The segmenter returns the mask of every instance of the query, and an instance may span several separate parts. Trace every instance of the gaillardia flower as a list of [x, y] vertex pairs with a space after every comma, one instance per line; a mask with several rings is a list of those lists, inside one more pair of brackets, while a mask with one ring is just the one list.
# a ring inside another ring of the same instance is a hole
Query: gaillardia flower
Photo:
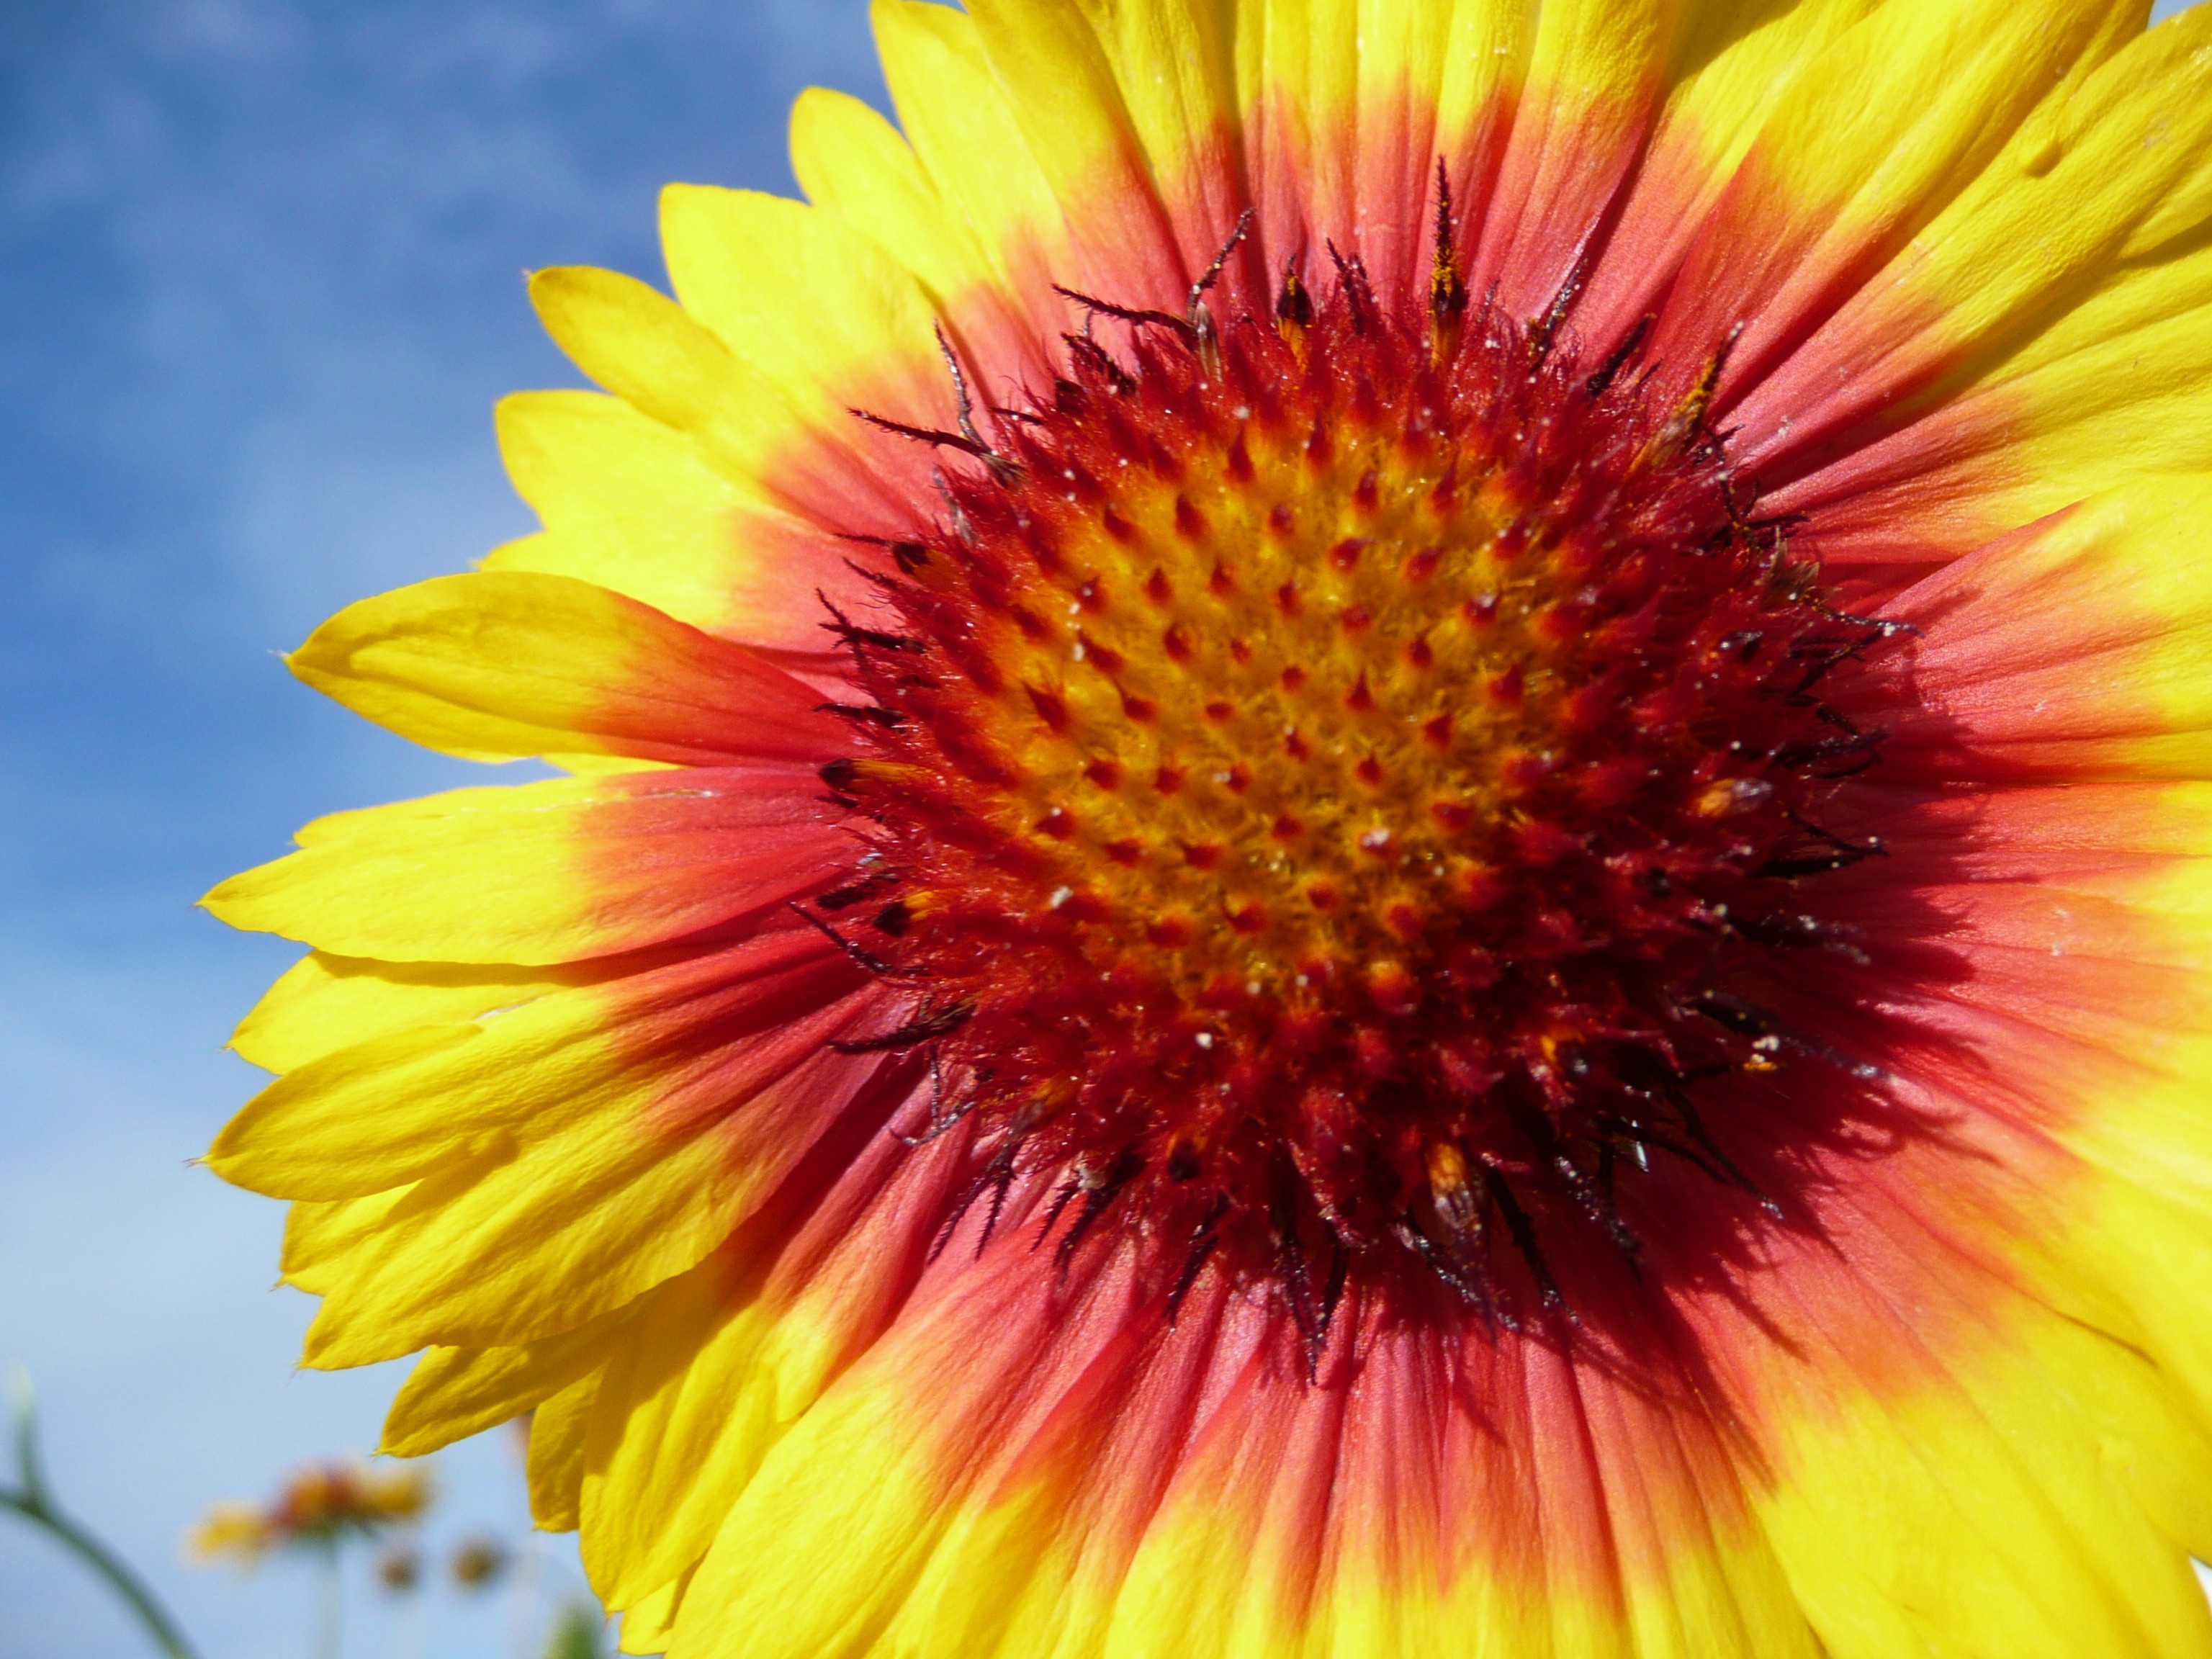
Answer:
[[281, 1075], [216, 1141], [220, 1173], [294, 1202], [284, 1272], [322, 1300], [307, 1360], [340, 1367], [427, 1350], [392, 1411], [386, 1449], [415, 1454], [527, 1412], [538, 1519], [570, 1528], [632, 1650], [751, 1659], [2041, 1655], [2212, 1654], [2189, 1553], [2212, 1557], [2212, 9], [2147, 30], [2143, 0], [878, 0], [874, 20], [900, 127], [834, 93], [800, 100], [793, 149], [810, 203], [681, 185], [663, 199], [673, 301], [625, 276], [555, 269], [532, 285], [550, 331], [606, 393], [525, 394], [501, 411], [505, 453], [545, 529], [455, 574], [352, 606], [290, 659], [297, 674], [368, 718], [453, 755], [546, 757], [573, 775], [337, 816], [210, 898], [218, 915], [314, 946], [240, 1027], [240, 1051]]
[[186, 1538], [188, 1553], [200, 1560], [227, 1559], [250, 1569], [272, 1551], [305, 1548], [327, 1553], [351, 1537], [373, 1537], [394, 1526], [419, 1519], [429, 1507], [432, 1488], [420, 1468], [376, 1472], [356, 1464], [332, 1463], [308, 1466], [296, 1472], [265, 1507], [229, 1501], [215, 1504]]

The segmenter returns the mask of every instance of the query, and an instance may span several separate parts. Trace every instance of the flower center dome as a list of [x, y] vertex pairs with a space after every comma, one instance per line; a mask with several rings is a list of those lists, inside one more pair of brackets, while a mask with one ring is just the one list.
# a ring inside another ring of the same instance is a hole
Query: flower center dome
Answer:
[[872, 702], [852, 708], [854, 755], [823, 769], [872, 845], [862, 878], [821, 898], [818, 921], [915, 998], [908, 1022], [872, 1046], [927, 1048], [939, 1080], [936, 1127], [977, 1116], [988, 1157], [969, 1196], [998, 1201], [1018, 1171], [1060, 1172], [1062, 1248], [1109, 1221], [1160, 1240], [1170, 1301], [1218, 1249], [1281, 1282], [1315, 1330], [1354, 1269], [1415, 1274], [1510, 1322], [1558, 1296], [1553, 1234], [1589, 1233], [1632, 1263], [1644, 1245], [1619, 1184], [1670, 1158], [1744, 1194], [1755, 1186], [1707, 1130], [1694, 1098], [1703, 1078], [1784, 1063], [1792, 1039], [1745, 986], [1765, 951], [1851, 946], [1801, 903], [1805, 880], [1871, 852], [1826, 826], [1838, 781], [1872, 760], [1875, 741], [1820, 701], [1823, 677], [1884, 630], [1834, 611], [1778, 525], [1752, 522], [1704, 415], [1717, 362], [1681, 398], [1655, 399], [1632, 339], [1605, 360], [1577, 362], [1547, 333], [1463, 305], [1445, 282], [1431, 315], [1389, 316], [1351, 261], [1320, 304], [1291, 282], [1269, 318], [1160, 317], [1096, 303], [1099, 337], [1072, 337], [1064, 376], [1029, 410], [998, 412], [996, 444], [948, 433], [941, 515], [895, 546], [880, 614], [837, 619]]

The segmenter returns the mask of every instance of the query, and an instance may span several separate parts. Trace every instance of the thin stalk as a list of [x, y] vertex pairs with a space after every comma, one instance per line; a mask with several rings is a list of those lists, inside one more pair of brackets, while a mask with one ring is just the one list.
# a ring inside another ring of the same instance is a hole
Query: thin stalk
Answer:
[[420, 1583], [405, 1592], [397, 1620], [393, 1651], [395, 1659], [422, 1659], [425, 1644], [428, 1596]]
[[117, 1553], [60, 1509], [47, 1481], [37, 1442], [34, 1402], [27, 1376], [18, 1372], [15, 1391], [14, 1409], [18, 1485], [0, 1487], [0, 1504], [39, 1527], [89, 1566], [130, 1608], [167, 1659], [198, 1659], [181, 1630], [143, 1579]]
[[335, 1540], [324, 1547], [316, 1653], [317, 1659], [339, 1659], [342, 1638], [343, 1587], [339, 1554]]

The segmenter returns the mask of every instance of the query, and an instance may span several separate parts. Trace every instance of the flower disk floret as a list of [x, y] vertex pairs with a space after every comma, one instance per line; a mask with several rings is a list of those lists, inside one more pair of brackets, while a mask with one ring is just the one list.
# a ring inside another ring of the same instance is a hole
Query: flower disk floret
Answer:
[[911, 1018], [866, 1048], [927, 1052], [934, 1079], [925, 1135], [976, 1115], [995, 1148], [945, 1225], [980, 1199], [995, 1213], [1021, 1160], [1067, 1171], [1042, 1225], [1063, 1257], [1101, 1224], [1153, 1239], [1167, 1313], [1224, 1243], [1238, 1274], [1270, 1279], [1317, 1349], [1349, 1274], [1438, 1280], [1494, 1322], [1563, 1301], [1544, 1236], [1595, 1226], [1632, 1268], [1641, 1244], [1616, 1190], [1661, 1154], [1774, 1206], [1708, 1130], [1691, 1091], [1715, 1073], [1800, 1060], [1859, 1072], [1757, 1001], [1760, 960], [1771, 951], [1826, 951], [1863, 963], [1849, 922], [1808, 911], [1811, 879], [1880, 851], [1840, 830], [1856, 817], [1844, 782], [1875, 760], [1881, 735], [1844, 714], [1856, 664], [1904, 627], [1842, 612], [1730, 468], [1705, 415], [1721, 354], [1669, 398], [1638, 350], [1648, 320], [1599, 362], [1467, 298], [1453, 276], [1447, 210], [1425, 310], [1386, 309], [1355, 257], [1343, 256], [1319, 304], [1291, 275], [1258, 319], [1198, 289], [1184, 315], [1139, 313], [1126, 365], [1088, 334], [1073, 337], [1062, 374], [1023, 409], [963, 412], [957, 430], [900, 434], [950, 452], [941, 516], [891, 549], [875, 610], [833, 622], [868, 701], [842, 707], [855, 746], [822, 773], [870, 825], [863, 860], [805, 911], [886, 982], [913, 987]]

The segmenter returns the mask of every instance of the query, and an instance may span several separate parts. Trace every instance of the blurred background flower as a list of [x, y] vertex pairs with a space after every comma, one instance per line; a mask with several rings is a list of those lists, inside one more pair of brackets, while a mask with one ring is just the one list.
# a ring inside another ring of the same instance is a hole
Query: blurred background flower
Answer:
[[374, 1538], [396, 1524], [419, 1520], [430, 1506], [432, 1490], [426, 1471], [411, 1468], [380, 1471], [358, 1464], [329, 1463], [307, 1467], [295, 1473], [270, 1503], [260, 1508], [234, 1502], [216, 1503], [188, 1536], [189, 1553], [202, 1561], [227, 1559], [250, 1569], [272, 1551], [306, 1548], [328, 1556], [348, 1540]]
[[[519, 1551], [501, 1534], [478, 1528], [440, 1542], [434, 1553], [423, 1535], [438, 1491], [426, 1467], [323, 1461], [300, 1468], [263, 1504], [229, 1500], [214, 1503], [186, 1535], [186, 1554], [201, 1565], [227, 1563], [249, 1572], [274, 1554], [305, 1555], [320, 1569], [320, 1605], [314, 1620], [313, 1650], [319, 1659], [335, 1659], [346, 1646], [342, 1570], [349, 1544], [384, 1541], [370, 1568], [382, 1598], [404, 1604], [395, 1641], [377, 1644], [409, 1659], [422, 1652], [428, 1636], [449, 1621], [428, 1617], [425, 1562], [442, 1553], [450, 1595], [436, 1609], [441, 1616], [462, 1610], [503, 1587], [507, 1590], [503, 1648], [511, 1659], [598, 1655], [607, 1646], [607, 1617], [573, 1577], [547, 1578], [542, 1558], [544, 1540], [532, 1534]], [[520, 1533], [528, 1528], [527, 1512], [518, 1507], [507, 1524]], [[514, 1437], [502, 1437], [518, 1455], [522, 1446]]]
[[465, 1541], [453, 1551], [449, 1567], [455, 1583], [468, 1590], [483, 1590], [497, 1583], [504, 1575], [510, 1558], [504, 1546], [495, 1539], [478, 1537]]
[[422, 1559], [419, 1552], [410, 1546], [400, 1545], [388, 1549], [380, 1554], [376, 1563], [376, 1576], [380, 1587], [393, 1595], [404, 1595], [415, 1590], [421, 1585]]
[[356, 1462], [321, 1462], [298, 1469], [268, 1504], [260, 1507], [229, 1501], [216, 1504], [187, 1536], [187, 1553], [203, 1563], [226, 1559], [249, 1571], [271, 1553], [289, 1551], [312, 1554], [321, 1568], [320, 1604], [314, 1650], [319, 1659], [338, 1659], [343, 1637], [343, 1583], [340, 1574], [341, 1550], [350, 1541], [373, 1540], [396, 1525], [420, 1521], [430, 1506], [433, 1491], [427, 1472], [419, 1468], [375, 1468]]
[[245, 1568], [256, 1565], [274, 1543], [266, 1516], [252, 1505], [236, 1502], [223, 1502], [214, 1504], [187, 1537], [187, 1551], [198, 1561], [228, 1560]]

